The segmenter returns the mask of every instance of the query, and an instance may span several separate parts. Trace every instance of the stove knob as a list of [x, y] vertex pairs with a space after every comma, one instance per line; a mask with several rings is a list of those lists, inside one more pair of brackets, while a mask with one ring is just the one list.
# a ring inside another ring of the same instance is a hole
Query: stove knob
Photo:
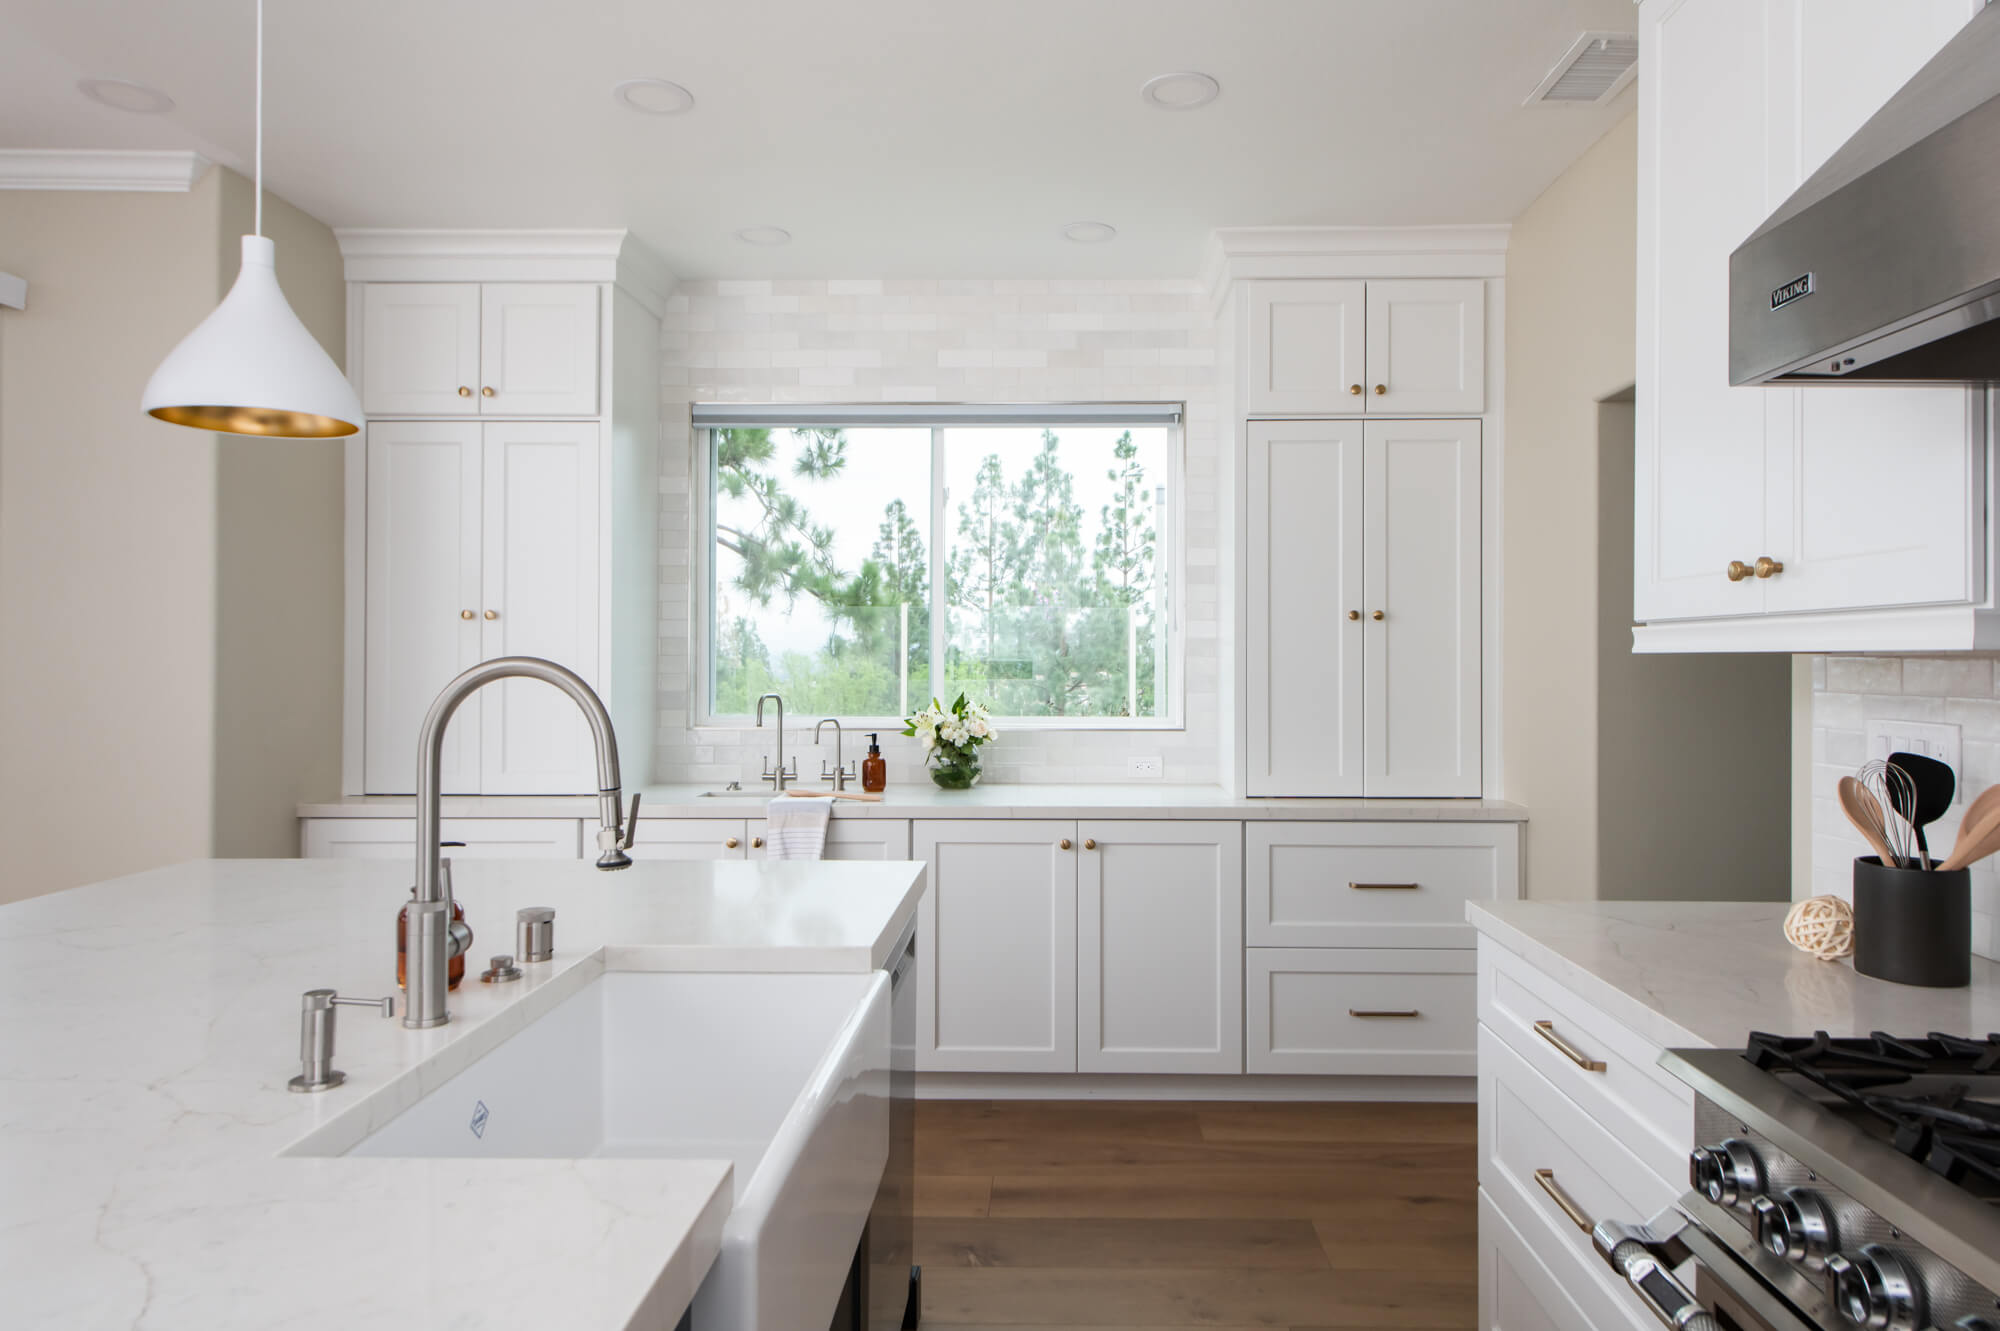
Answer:
[[1882, 1245], [1868, 1244], [1851, 1258], [1839, 1253], [1827, 1260], [1827, 1269], [1833, 1276], [1834, 1303], [1849, 1324], [1872, 1331], [1917, 1331], [1924, 1323], [1924, 1298], [1914, 1270], [1898, 1253]]
[[1804, 1188], [1789, 1188], [1780, 1198], [1760, 1197], [1753, 1204], [1753, 1230], [1758, 1244], [1771, 1254], [1793, 1262], [1822, 1266], [1837, 1246], [1831, 1214], [1820, 1195]]
[[1690, 1155], [1690, 1176], [1693, 1187], [1717, 1205], [1728, 1207], [1745, 1204], [1765, 1191], [1765, 1171], [1754, 1146], [1740, 1139], [1730, 1138], [1716, 1146], [1696, 1148]]

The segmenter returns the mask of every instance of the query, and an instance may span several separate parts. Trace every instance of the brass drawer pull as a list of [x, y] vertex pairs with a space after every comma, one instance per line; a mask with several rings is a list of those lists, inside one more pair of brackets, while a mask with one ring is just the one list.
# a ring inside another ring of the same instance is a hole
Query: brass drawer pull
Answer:
[[1348, 885], [1351, 890], [1368, 891], [1397, 890], [1418, 890], [1420, 885], [1414, 882], [1404, 883], [1378, 883], [1349, 881]]
[[1363, 1019], [1394, 1018], [1408, 1019], [1420, 1017], [1420, 1011], [1415, 1009], [1397, 1010], [1354, 1009], [1348, 1009], [1350, 1017]]
[[1543, 1168], [1535, 1171], [1534, 1176], [1537, 1183], [1571, 1222], [1580, 1230], [1587, 1234], [1594, 1231], [1594, 1222], [1576, 1203], [1556, 1181], [1554, 1169]]
[[1539, 1020], [1534, 1023], [1534, 1029], [1537, 1034], [1579, 1067], [1589, 1072], [1604, 1073], [1608, 1065], [1603, 1061], [1588, 1058], [1566, 1039], [1555, 1032], [1553, 1022], [1549, 1020]]

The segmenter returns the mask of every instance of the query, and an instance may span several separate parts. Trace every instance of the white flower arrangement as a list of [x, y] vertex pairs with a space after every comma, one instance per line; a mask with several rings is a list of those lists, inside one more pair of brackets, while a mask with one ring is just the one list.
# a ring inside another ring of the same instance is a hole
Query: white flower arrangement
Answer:
[[948, 708], [934, 698], [928, 707], [907, 718], [903, 735], [919, 738], [929, 761], [959, 761], [971, 757], [978, 747], [991, 741], [998, 735], [988, 710], [982, 703], [970, 702], [962, 692]]

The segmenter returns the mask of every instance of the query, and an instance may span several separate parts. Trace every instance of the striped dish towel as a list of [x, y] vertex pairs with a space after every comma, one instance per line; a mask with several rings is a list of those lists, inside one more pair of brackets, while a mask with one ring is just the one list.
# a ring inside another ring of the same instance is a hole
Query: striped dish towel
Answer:
[[782, 796], [773, 800], [769, 808], [766, 835], [767, 858], [773, 860], [818, 860], [822, 858], [833, 800], [829, 798], [800, 798]]

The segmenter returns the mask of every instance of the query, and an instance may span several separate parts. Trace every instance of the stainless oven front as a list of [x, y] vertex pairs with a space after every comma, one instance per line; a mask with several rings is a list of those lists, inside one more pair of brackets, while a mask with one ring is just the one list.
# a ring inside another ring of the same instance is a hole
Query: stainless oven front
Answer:
[[1644, 1224], [1606, 1220], [1595, 1227], [1592, 1243], [1601, 1257], [1624, 1278], [1637, 1301], [1665, 1326], [1681, 1331], [1831, 1331], [1841, 1325], [1821, 1293], [1789, 1268], [1769, 1268], [1758, 1245], [1699, 1194], [1690, 1192], [1671, 1208]]

